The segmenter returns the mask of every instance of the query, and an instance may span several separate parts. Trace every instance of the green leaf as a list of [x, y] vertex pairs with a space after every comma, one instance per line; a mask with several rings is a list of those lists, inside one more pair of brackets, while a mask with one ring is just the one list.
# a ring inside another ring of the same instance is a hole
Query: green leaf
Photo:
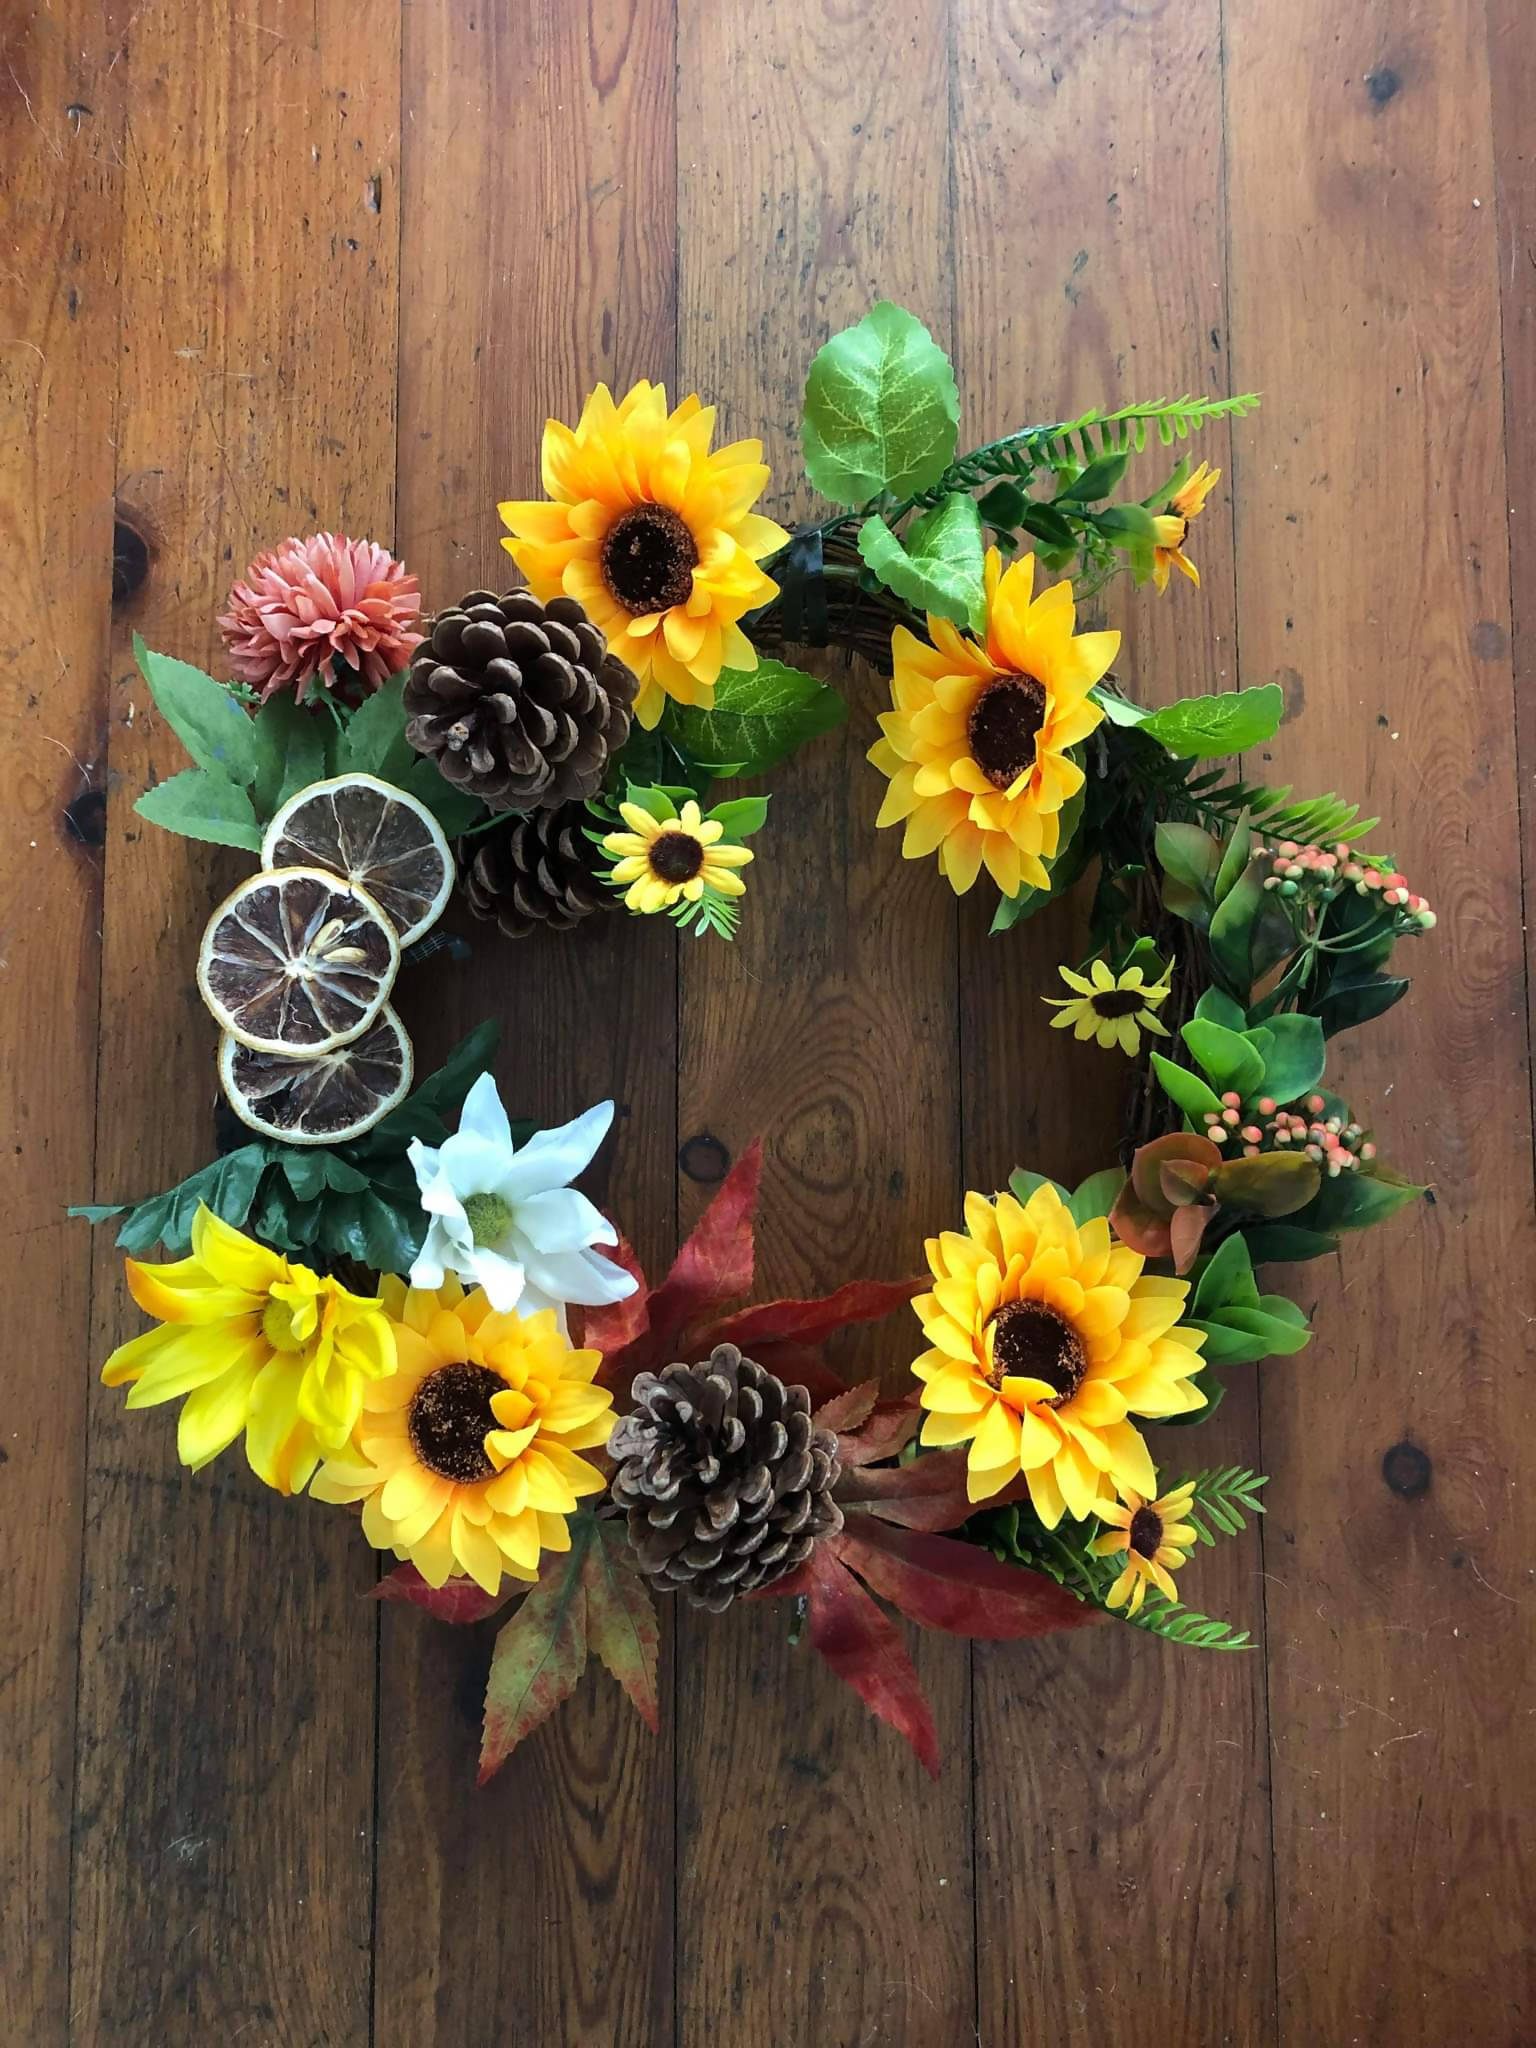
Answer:
[[1134, 504], [1107, 506], [1103, 511], [1093, 516], [1093, 524], [1114, 546], [1131, 547], [1154, 545], [1156, 540], [1156, 528], [1153, 515], [1140, 505]]
[[1182, 1035], [1185, 1044], [1218, 1093], [1233, 1091], [1246, 1098], [1257, 1092], [1264, 1077], [1264, 1062], [1256, 1048], [1244, 1037], [1220, 1025], [1194, 1017], [1182, 1027]]
[[1156, 859], [1165, 874], [1193, 890], [1202, 892], [1212, 883], [1219, 870], [1222, 856], [1221, 846], [1210, 834], [1197, 825], [1179, 821], [1162, 820], [1156, 825], [1154, 842]]
[[453, 841], [488, 814], [480, 799], [456, 788], [446, 781], [433, 760], [425, 757], [416, 757], [413, 765], [405, 773], [385, 778], [416, 797], [432, 814], [448, 838]]
[[1150, 714], [1144, 707], [1120, 695], [1117, 691], [1100, 684], [1090, 690], [1090, 696], [1100, 705], [1110, 724], [1125, 728], [1137, 727], [1143, 723]]
[[1247, 1014], [1241, 1006], [1220, 990], [1212, 987], [1205, 990], [1196, 1004], [1194, 1015], [1197, 1020], [1214, 1023], [1236, 1033], [1242, 1033], [1248, 1029]]
[[670, 726], [697, 761], [704, 764], [741, 763], [741, 773], [752, 777], [766, 772], [807, 741], [845, 722], [848, 706], [840, 694], [807, 673], [765, 656], [753, 672], [723, 669], [717, 681], [714, 708], [677, 707]]
[[760, 830], [766, 821], [769, 799], [765, 796], [732, 799], [717, 805], [708, 813], [709, 819], [720, 824], [727, 839], [739, 841]]
[[1243, 1233], [1255, 1264], [1301, 1262], [1337, 1251], [1340, 1245], [1337, 1237], [1288, 1223], [1265, 1222], [1245, 1227]]
[[1325, 1036], [1330, 1037], [1380, 1016], [1402, 999], [1410, 985], [1407, 979], [1371, 973], [1343, 977], [1336, 975], [1330, 980], [1319, 1004], [1319, 1017]]
[[836, 504], [861, 505], [887, 491], [906, 498], [938, 482], [955, 451], [960, 401], [952, 367], [926, 327], [912, 313], [882, 300], [856, 325], [831, 338], [814, 357], [807, 379], [803, 425], [804, 463], [814, 487]]
[[145, 791], [134, 804], [135, 813], [167, 830], [210, 843], [259, 851], [263, 835], [247, 791], [216, 770], [196, 768], [181, 772]]
[[1021, 1203], [1027, 1203], [1031, 1195], [1042, 1186], [1053, 1187], [1064, 1203], [1070, 1207], [1072, 1198], [1067, 1189], [1044, 1175], [1019, 1167], [1009, 1177], [1009, 1189]]
[[287, 799], [326, 775], [326, 731], [333, 728], [326, 714], [301, 707], [291, 694], [284, 692], [273, 697], [257, 711], [253, 723], [256, 766], [252, 796], [257, 817], [265, 825]]
[[[494, 1020], [486, 1020], [469, 1033], [451, 1052], [443, 1065], [419, 1084], [401, 1108], [415, 1107], [445, 1117], [457, 1111], [474, 1082], [491, 1064], [499, 1042], [501, 1026]], [[385, 1118], [376, 1129], [377, 1133], [387, 1132], [392, 1118]]]
[[1387, 1219], [1425, 1195], [1426, 1188], [1385, 1173], [1355, 1169], [1324, 1180], [1316, 1198], [1293, 1219], [1302, 1227], [1327, 1232], [1368, 1228]]
[[190, 1248], [190, 1226], [200, 1203], [205, 1203], [217, 1216], [238, 1227], [245, 1226], [263, 1174], [275, 1149], [260, 1140], [214, 1160], [166, 1192], [133, 1205], [88, 1205], [70, 1209], [68, 1214], [96, 1223], [121, 1215], [125, 1217], [115, 1243], [132, 1256], [141, 1256], [160, 1242], [171, 1256], [183, 1256]]
[[903, 543], [879, 515], [865, 521], [857, 538], [861, 556], [880, 581], [915, 608], [941, 615], [980, 632], [985, 618], [982, 527], [977, 505], [967, 494], [953, 492], [911, 524]]
[[135, 632], [133, 653], [158, 708], [197, 766], [220, 773], [243, 787], [255, 779], [256, 751], [251, 718], [221, 683], [192, 665], [149, 649]]
[[1240, 992], [1240, 999], [1248, 997], [1254, 981], [1253, 942], [1255, 920], [1265, 900], [1258, 863], [1252, 863], [1217, 908], [1211, 918], [1209, 938], [1213, 959], [1230, 988]]
[[1142, 728], [1178, 758], [1212, 758], [1242, 752], [1275, 736], [1284, 715], [1284, 694], [1279, 684], [1272, 683], [1233, 692], [1182, 699], [1149, 715]]
[[338, 743], [338, 759], [341, 773], [368, 773], [397, 786], [405, 786], [401, 779], [413, 773], [419, 758], [405, 737], [406, 717], [403, 702], [406, 675], [404, 670], [388, 679], [353, 712]]
[[1250, 1251], [1241, 1235], [1235, 1233], [1225, 1239], [1204, 1265], [1190, 1304], [1194, 1315], [1208, 1318], [1229, 1305], [1256, 1309], [1260, 1297], [1254, 1278]]
[[1050, 504], [1042, 502], [1033, 502], [1028, 504], [1020, 523], [1024, 531], [1045, 543], [1048, 548], [1059, 550], [1069, 556], [1076, 553], [1078, 545], [1078, 532], [1066, 516]]
[[1274, 1042], [1264, 1053], [1263, 1091], [1281, 1105], [1292, 1103], [1315, 1089], [1325, 1070], [1326, 1054], [1323, 1026], [1316, 1017], [1298, 1013], [1282, 1013], [1268, 1019], [1265, 1028]]
[[1219, 1096], [1202, 1078], [1154, 1051], [1150, 1054], [1152, 1066], [1164, 1090], [1200, 1131], [1205, 1112], [1220, 1112], [1222, 1106]]
[[1238, 820], [1224, 848], [1214, 887], [1215, 900], [1218, 905], [1231, 893], [1247, 867], [1252, 843], [1252, 831], [1245, 812]]
[[1129, 462], [1129, 450], [1101, 455], [1089, 462], [1077, 476], [1056, 493], [1054, 504], [1087, 505], [1106, 498], [1122, 480]]
[[993, 485], [980, 499], [978, 509], [983, 522], [997, 531], [1010, 532], [1020, 524], [1030, 505], [1030, 501], [1023, 489], [1011, 480], [1005, 479]]
[[1103, 1170], [1088, 1177], [1073, 1192], [1068, 1203], [1073, 1220], [1079, 1225], [1095, 1218], [1107, 1217], [1125, 1184], [1127, 1176], [1123, 1170], [1117, 1167]]

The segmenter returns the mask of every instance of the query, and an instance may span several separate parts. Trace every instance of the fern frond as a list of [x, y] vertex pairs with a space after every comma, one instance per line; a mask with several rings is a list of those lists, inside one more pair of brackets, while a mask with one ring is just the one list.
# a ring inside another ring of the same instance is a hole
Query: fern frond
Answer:
[[1258, 1496], [1259, 1491], [1267, 1482], [1266, 1477], [1244, 1467], [1203, 1470], [1194, 1477], [1195, 1492], [1184, 1518], [1193, 1526], [1200, 1542], [1213, 1546], [1219, 1536], [1233, 1536], [1247, 1529], [1245, 1514], [1261, 1515], [1266, 1511]]
[[1182, 1646], [1231, 1651], [1256, 1648], [1249, 1630], [1235, 1630], [1230, 1624], [1168, 1601], [1160, 1595], [1153, 1595], [1135, 1616], [1124, 1616], [1131, 1626], [1141, 1628]]
[[1143, 453], [1151, 430], [1163, 445], [1171, 445], [1217, 419], [1242, 417], [1261, 403], [1256, 392], [1208, 400], [1188, 396], [1129, 405], [1111, 413], [1095, 407], [1074, 419], [1026, 427], [975, 450], [953, 462], [936, 485], [916, 496], [913, 505], [933, 505], [952, 491], [973, 489], [1004, 475], [1027, 481], [1038, 469], [1061, 463], [1089, 462], [1104, 454]]
[[1222, 779], [1223, 771], [1215, 769], [1190, 778], [1185, 787], [1191, 807], [1205, 824], [1234, 822], [1245, 810], [1254, 831], [1312, 846], [1362, 840], [1380, 823], [1379, 818], [1360, 819], [1358, 807], [1333, 794], [1293, 801], [1291, 785], [1275, 788]]

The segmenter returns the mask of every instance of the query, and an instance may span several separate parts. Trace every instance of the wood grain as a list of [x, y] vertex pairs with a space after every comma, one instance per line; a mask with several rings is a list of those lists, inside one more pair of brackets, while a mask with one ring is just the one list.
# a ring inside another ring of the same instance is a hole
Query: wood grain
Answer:
[[[1044, 2039], [1069, 2010], [1086, 2036], [1121, 2041], [1143, 2031], [1250, 2048], [1272, 2038], [1273, 1956], [1262, 1661], [1171, 1648], [1108, 1629], [1036, 1645], [978, 1646], [975, 1657], [979, 2027], [983, 2040]], [[1228, 391], [1219, 8], [1202, 0], [1173, 13], [1000, 0], [959, 10], [955, 93], [957, 362], [962, 389], [988, 408], [966, 440], [1006, 431], [1011, 423], [1174, 393]], [[1076, 964], [1088, 950], [1084, 891], [1006, 937], [987, 937], [990, 902], [967, 903], [962, 921], [962, 1020], [967, 1184], [992, 1189], [1019, 1163], [1072, 1182], [1114, 1159], [1125, 1116], [1120, 1058], [1049, 1035], [1042, 995], [1061, 991], [1055, 963]], [[1110, 589], [1109, 618], [1125, 635], [1116, 671], [1144, 702], [1234, 685], [1231, 517], [1222, 491], [1190, 536], [1203, 588]], [[1171, 1479], [1212, 1464], [1259, 1463], [1252, 1371], [1242, 1370], [1208, 1428], [1148, 1433], [1153, 1455]], [[1191, 1604], [1262, 1633], [1259, 1545], [1252, 1536], [1193, 1558], [1184, 1575]], [[1152, 492], [1174, 459], [1154, 441], [1126, 478], [1131, 495]], [[1191, 445], [1195, 456], [1229, 467], [1228, 435], [1218, 429]], [[1029, 1730], [1031, 1768], [1019, 1770], [1015, 1744]]]
[[84, 4], [16, 17], [0, 35], [10, 90], [0, 94], [0, 138], [8, 229], [0, 272], [0, 713], [0, 1029], [7, 1067], [8, 1137], [0, 1170], [0, 1230], [14, 1266], [6, 1349], [7, 1423], [0, 1441], [10, 1549], [0, 1583], [0, 1765], [8, 1790], [0, 1812], [0, 2034], [46, 2048], [67, 2039], [70, 1855], [85, 1417], [83, 1358], [89, 1342], [90, 1241], [83, 1225], [65, 1220], [64, 1206], [89, 1196], [100, 961], [101, 870], [116, 377], [121, 95], [106, 74], [112, 47], [100, 9]]
[[[394, 10], [369, 0], [347, 18], [295, 3], [252, 9], [229, 3], [139, 12], [114, 59], [126, 96], [118, 489], [125, 515], [148, 541], [149, 575], [114, 627], [101, 1069], [97, 1093], [97, 1196], [135, 1197], [167, 1185], [209, 1156], [215, 1036], [191, 982], [197, 937], [211, 904], [250, 863], [144, 827], [130, 809], [140, 789], [184, 764], [131, 665], [130, 631], [192, 660], [214, 661], [219, 603], [251, 551], [296, 528], [388, 533], [392, 524], [398, 48]], [[176, 1466], [172, 1411], [126, 1416], [119, 1392], [92, 1394], [83, 1593], [71, 2035], [76, 2042], [203, 2041], [214, 2035], [363, 2044], [369, 2031], [375, 1616], [359, 1599], [374, 1574], [348, 1518], [270, 1494], [233, 1454], [195, 1477]], [[144, 1322], [121, 1289], [121, 1259], [100, 1232], [89, 1370]]]
[[[916, 2048], [970, 2038], [973, 2007], [967, 1659], [962, 1645], [928, 1639], [918, 1652], [949, 1768], [937, 1787], [804, 1648], [785, 1645], [786, 1615], [773, 1609], [679, 1622], [679, 2037], [682, 2043], [897, 2040]], [[760, 1292], [818, 1291], [836, 1277], [912, 1271], [926, 1233], [958, 1200], [953, 904], [935, 871], [902, 863], [897, 835], [872, 833], [881, 783], [864, 759], [883, 687], [873, 676], [838, 673], [854, 704], [846, 731], [816, 744], [778, 778], [736, 943], [688, 947], [683, 965], [680, 1134], [713, 1134], [734, 1154], [758, 1131], [767, 1142], [759, 1248]], [[896, 297], [945, 332], [948, 321], [945, 9], [927, 0], [885, 6], [790, 0], [749, 16], [690, 0], [680, 8], [680, 368], [687, 387], [721, 403], [724, 434], [762, 434], [776, 478], [771, 510], [788, 517], [807, 509], [795, 429], [806, 368], [818, 343], [881, 296]], [[856, 1347], [864, 1368], [903, 1373], [915, 1333], [891, 1326]]]
[[[674, 22], [671, 0], [550, 0], [532, 8], [500, 2], [474, 10], [412, 7], [406, 13], [399, 541], [433, 605], [519, 580], [499, 544], [498, 501], [539, 494], [539, 440], [547, 414], [573, 421], [591, 385], [670, 377], [674, 354]], [[575, 1699], [522, 1749], [488, 1790], [475, 1790], [479, 1711], [495, 1623], [466, 1638], [397, 1609], [383, 1623], [376, 2038], [380, 2048], [483, 2038], [491, 2014], [505, 2014], [520, 2044], [565, 2048], [671, 2036], [673, 1775], [669, 1696], [658, 1740], [595, 1661]], [[592, 1193], [621, 1220], [651, 1272], [663, 1272], [675, 1248], [675, 950], [667, 935], [616, 913], [561, 935], [512, 943], [470, 918], [457, 921], [475, 948], [473, 968], [437, 975], [419, 1002], [425, 1036], [455, 1037], [490, 1014], [503, 1024], [498, 1074], [512, 1112], [554, 1124], [609, 1096], [619, 1114]]]
[[1390, 822], [1380, 835], [1442, 918], [1433, 940], [1402, 951], [1414, 990], [1361, 1044], [1338, 1044], [1339, 1088], [1364, 1099], [1385, 1153], [1433, 1181], [1433, 1200], [1358, 1243], [1312, 1287], [1320, 1336], [1314, 1352], [1260, 1381], [1265, 1449], [1274, 1473], [1266, 1541], [1281, 2040], [1525, 2040], [1534, 2026], [1529, 1841], [1532, 1507], [1519, 1465], [1533, 1426], [1527, 1360], [1533, 1298], [1532, 1193], [1510, 668], [1508, 562], [1488, 58], [1483, 11], [1369, 4], [1347, 13], [1307, 0], [1287, 14], [1240, 0], [1228, 7], [1230, 132], [1245, 139], [1231, 173], [1232, 318], [1236, 375], [1272, 394], [1238, 463], [1238, 589], [1245, 678], [1294, 671], [1309, 714], [1277, 746], [1277, 769], [1311, 787], [1341, 785]]

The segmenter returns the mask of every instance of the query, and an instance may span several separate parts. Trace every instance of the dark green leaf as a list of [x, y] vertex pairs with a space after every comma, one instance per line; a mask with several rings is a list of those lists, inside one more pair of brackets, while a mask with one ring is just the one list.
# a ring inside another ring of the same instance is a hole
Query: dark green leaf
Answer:
[[1158, 864], [1166, 875], [1194, 890], [1202, 892], [1212, 883], [1220, 868], [1222, 849], [1218, 842], [1199, 826], [1181, 821], [1161, 820], [1155, 830], [1155, 851]]
[[1020, 522], [1023, 530], [1055, 549], [1060, 550], [1069, 558], [1075, 555], [1078, 545], [1077, 531], [1069, 520], [1051, 505], [1043, 502], [1029, 502]]
[[1316, 1198], [1294, 1218], [1300, 1226], [1323, 1232], [1329, 1232], [1367, 1228], [1386, 1220], [1424, 1195], [1424, 1187], [1358, 1168], [1324, 1180]]
[[1258, 1307], [1259, 1294], [1254, 1278], [1250, 1251], [1241, 1234], [1234, 1233], [1222, 1242], [1203, 1267], [1193, 1293], [1191, 1308], [1195, 1315], [1208, 1318], [1230, 1305], [1251, 1308]]
[[454, 840], [487, 815], [486, 808], [480, 799], [456, 788], [445, 780], [433, 759], [418, 756], [406, 771], [388, 778], [397, 786], [412, 794], [430, 811], [448, 839]]
[[[445, 1117], [457, 1111], [474, 1082], [491, 1064], [499, 1042], [500, 1026], [495, 1020], [486, 1020], [469, 1033], [452, 1051], [443, 1065], [419, 1084], [402, 1108], [415, 1106]], [[387, 1132], [392, 1118], [386, 1118], [376, 1129], [377, 1133]]]
[[403, 701], [406, 676], [404, 670], [388, 679], [353, 712], [337, 746], [340, 768], [343, 773], [368, 773], [397, 786], [405, 786], [403, 779], [416, 772], [416, 764], [423, 758], [415, 753], [405, 735], [406, 716]]
[[1337, 1237], [1287, 1223], [1264, 1222], [1244, 1227], [1244, 1233], [1254, 1264], [1306, 1261], [1339, 1250]]
[[134, 812], [164, 829], [209, 843], [259, 851], [263, 834], [247, 791], [218, 771], [196, 768], [183, 771], [148, 789], [135, 801]]
[[1324, 1071], [1326, 1056], [1323, 1028], [1316, 1017], [1298, 1013], [1282, 1013], [1269, 1019], [1265, 1027], [1273, 1042], [1264, 1052], [1263, 1092], [1282, 1105], [1292, 1103], [1314, 1090]]
[[1258, 863], [1252, 863], [1215, 911], [1208, 930], [1213, 959], [1231, 989], [1238, 992], [1240, 1001], [1248, 997], [1254, 981], [1253, 950], [1253, 926], [1259, 911], [1265, 900]]
[[1374, 974], [1345, 977], [1334, 976], [1319, 1004], [1319, 1017], [1325, 1036], [1330, 1037], [1380, 1016], [1402, 999], [1410, 985], [1407, 979]]
[[1056, 493], [1054, 504], [1087, 505], [1107, 497], [1122, 480], [1129, 461], [1129, 450], [1104, 454], [1088, 463], [1078, 476]]
[[740, 763], [743, 775], [763, 774], [807, 741], [845, 722], [848, 706], [840, 694], [807, 673], [764, 656], [755, 671], [722, 670], [717, 682], [714, 708], [679, 707], [671, 724], [697, 761]]
[[709, 813], [710, 818], [721, 825], [728, 839], [741, 840], [760, 830], [766, 821], [769, 799], [764, 796], [728, 800], [715, 806]]
[[1213, 987], [1205, 990], [1197, 1002], [1194, 1014], [1196, 1019], [1217, 1024], [1233, 1032], [1242, 1033], [1248, 1029], [1247, 1014], [1241, 1006], [1220, 990]]
[[1019, 525], [1031, 501], [1017, 483], [1005, 479], [994, 484], [980, 499], [978, 509], [984, 523], [998, 531], [1010, 531]]
[[955, 452], [960, 403], [953, 370], [944, 352], [918, 318], [888, 301], [881, 301], [856, 325], [831, 338], [814, 357], [807, 379], [803, 425], [803, 448], [806, 470], [815, 488], [837, 504], [862, 505], [887, 491], [904, 498], [936, 484]]
[[1126, 1182], [1126, 1173], [1118, 1167], [1102, 1170], [1084, 1180], [1072, 1193], [1068, 1205], [1074, 1221], [1079, 1225], [1095, 1218], [1107, 1217]]
[[256, 751], [251, 718], [222, 684], [190, 664], [149, 649], [138, 634], [134, 635], [134, 655], [158, 708], [196, 764], [244, 787], [255, 778]]

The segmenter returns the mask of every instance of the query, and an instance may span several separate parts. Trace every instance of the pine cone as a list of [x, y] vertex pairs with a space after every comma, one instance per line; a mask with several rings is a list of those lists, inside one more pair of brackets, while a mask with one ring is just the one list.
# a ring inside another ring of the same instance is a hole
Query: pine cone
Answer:
[[659, 1376], [642, 1372], [633, 1383], [634, 1411], [617, 1422], [607, 1448], [619, 1465], [612, 1482], [612, 1500], [627, 1510], [629, 1537], [640, 1568], [661, 1591], [684, 1590], [695, 1605], [721, 1612], [737, 1594], [770, 1584], [800, 1566], [818, 1540], [840, 1529], [843, 1517], [830, 1492], [840, 1472], [833, 1433], [813, 1426], [807, 1389], [787, 1385], [729, 1344], [722, 1344], [700, 1365], [672, 1364]]
[[493, 810], [553, 809], [596, 792], [609, 758], [627, 739], [637, 684], [634, 674], [607, 651], [603, 636], [574, 599], [561, 595], [543, 604], [525, 589], [500, 596], [472, 591], [460, 604], [437, 615], [411, 662], [404, 693], [408, 740], [418, 752], [435, 759], [445, 779], [482, 799]]
[[592, 815], [578, 802], [557, 809], [510, 815], [464, 843], [464, 851], [473, 853], [462, 869], [462, 890], [477, 916], [494, 920], [505, 937], [523, 939], [541, 927], [564, 932], [592, 913], [617, 906], [620, 899], [597, 878], [595, 849], [583, 830]]

